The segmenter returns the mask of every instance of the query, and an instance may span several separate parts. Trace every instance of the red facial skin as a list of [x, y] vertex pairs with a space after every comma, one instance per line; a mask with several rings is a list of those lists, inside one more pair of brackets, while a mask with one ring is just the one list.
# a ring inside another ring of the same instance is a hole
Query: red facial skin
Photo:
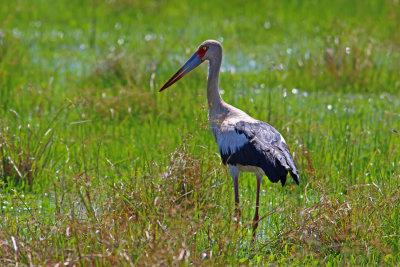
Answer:
[[196, 52], [198, 56], [199, 56], [202, 61], [203, 61], [203, 58], [207, 51], [208, 51], [209, 47], [207, 46], [203, 46], [199, 48]]
[[[205, 61], [204, 57], [209, 48], [208, 46], [202, 46], [194, 53], [199, 57], [193, 57], [194, 55], [190, 58], [191, 62], [188, 61], [185, 65], [180, 68], [177, 73], [174, 74], [164, 85], [159, 91], [160, 92], [167, 88], [178, 81], [179, 80], [189, 72], [199, 65], [200, 64]], [[186, 64], [188, 64], [188, 63], [192, 64], [191, 66]], [[200, 62], [198, 61], [200, 58]]]

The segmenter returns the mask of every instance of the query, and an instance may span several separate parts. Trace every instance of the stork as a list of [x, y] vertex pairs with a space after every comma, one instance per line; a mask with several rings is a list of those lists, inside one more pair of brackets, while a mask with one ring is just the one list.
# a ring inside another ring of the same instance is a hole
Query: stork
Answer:
[[234, 185], [235, 202], [236, 212], [239, 212], [239, 185], [238, 180], [240, 172], [254, 172], [257, 180], [257, 192], [255, 214], [253, 221], [253, 239], [259, 222], [259, 205], [260, 185], [265, 174], [271, 182], [275, 183], [279, 181], [284, 186], [288, 172], [296, 183], [299, 184], [300, 178], [295, 164], [285, 140], [279, 132], [273, 127], [266, 123], [255, 119], [244, 112], [224, 102], [221, 97], [218, 84], [219, 74], [222, 58], [222, 47], [220, 43], [214, 40], [207, 40], [200, 45], [196, 51], [190, 58], [163, 86], [159, 91], [160, 92], [169, 87], [207, 59], [209, 63], [207, 86], [207, 94], [210, 128], [213, 136], [218, 146], [223, 164], [228, 164]]

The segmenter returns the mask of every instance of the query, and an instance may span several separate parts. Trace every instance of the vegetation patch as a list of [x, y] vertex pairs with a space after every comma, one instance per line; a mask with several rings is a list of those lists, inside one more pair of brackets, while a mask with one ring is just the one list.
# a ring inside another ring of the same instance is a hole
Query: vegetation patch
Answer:
[[[37, 0], [32, 3], [13, 1], [0, 5], [0, 197], [0, 265], [11, 265], [299, 265], [396, 265], [400, 260], [400, 218], [399, 213], [400, 145], [399, 14], [399, 1], [280, 1], [226, 2], [87, 1], [82, 2]], [[260, 224], [253, 244], [251, 229], [255, 206], [256, 179], [251, 174], [243, 174], [239, 181], [242, 217], [235, 220], [233, 184], [227, 168], [223, 166], [208, 127], [206, 96], [206, 66], [201, 66], [178, 84], [161, 93], [157, 90], [205, 39], [218, 39], [224, 47], [224, 56], [219, 80], [222, 98], [256, 118], [268, 122], [283, 134], [292, 152], [301, 177], [300, 185], [289, 182], [283, 188], [264, 179], [261, 188]]]

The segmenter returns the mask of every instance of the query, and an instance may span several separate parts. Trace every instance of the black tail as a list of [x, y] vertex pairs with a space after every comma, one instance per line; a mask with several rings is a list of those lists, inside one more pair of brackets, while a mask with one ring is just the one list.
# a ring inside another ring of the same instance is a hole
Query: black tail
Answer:
[[290, 174], [293, 179], [296, 183], [298, 185], [299, 185], [300, 181], [299, 173], [298, 175], [297, 169], [293, 169], [295, 170], [290, 171]]

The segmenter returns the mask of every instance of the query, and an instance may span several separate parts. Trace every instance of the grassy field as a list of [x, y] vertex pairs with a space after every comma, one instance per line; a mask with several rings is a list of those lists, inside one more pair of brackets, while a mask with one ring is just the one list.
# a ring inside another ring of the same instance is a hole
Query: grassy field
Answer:
[[[320, 265], [397, 265], [400, 259], [400, 5], [398, 0], [368, 1], [247, 1], [131, 1], [127, 0], [87, 1], [6, 0], [0, 6], [0, 265], [226, 265]], [[162, 85], [188, 58], [202, 41], [215, 38], [223, 43], [224, 55], [220, 84], [223, 99], [259, 119], [270, 123], [284, 135], [294, 156], [301, 178], [300, 187], [290, 181], [285, 187], [263, 180], [260, 213], [262, 217], [255, 244], [251, 244], [251, 221], [254, 213], [256, 181], [252, 174], [242, 174], [239, 183], [243, 215], [239, 223], [234, 221], [234, 191], [228, 169], [221, 164], [217, 147], [208, 129], [206, 95], [206, 64], [163, 93], [156, 92]]]

